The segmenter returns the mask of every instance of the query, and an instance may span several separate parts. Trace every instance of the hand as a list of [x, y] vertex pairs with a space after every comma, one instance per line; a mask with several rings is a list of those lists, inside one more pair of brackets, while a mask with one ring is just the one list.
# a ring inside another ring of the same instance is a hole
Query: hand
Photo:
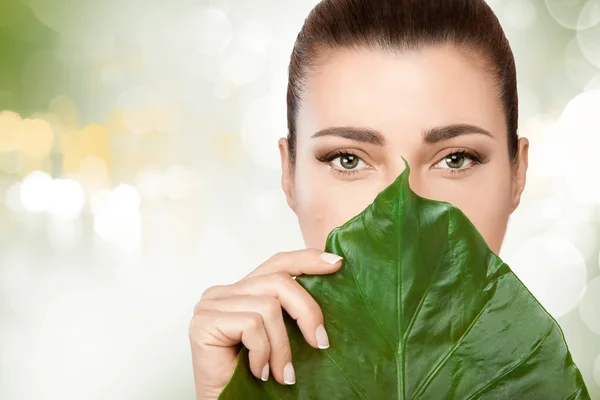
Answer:
[[249, 362], [252, 373], [259, 379], [267, 380], [270, 372], [279, 384], [295, 384], [295, 378], [288, 335], [284, 324], [282, 308], [296, 321], [306, 341], [314, 348], [328, 348], [329, 344], [321, 309], [309, 294], [293, 277], [304, 274], [317, 275], [334, 273], [342, 266], [341, 257], [315, 249], [305, 249], [296, 251], [277, 253], [241, 280], [231, 285], [217, 285], [207, 289], [195, 307], [189, 329], [196, 395], [197, 399], [217, 399], [233, 374], [236, 365], [240, 342], [249, 349]]

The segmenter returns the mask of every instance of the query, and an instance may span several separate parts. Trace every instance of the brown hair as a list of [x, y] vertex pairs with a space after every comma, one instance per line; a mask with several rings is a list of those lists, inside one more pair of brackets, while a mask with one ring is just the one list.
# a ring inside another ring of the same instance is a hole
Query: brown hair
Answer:
[[287, 100], [288, 137], [290, 158], [293, 166], [296, 155], [296, 120], [302, 92], [309, 72], [318, 66], [319, 57], [338, 48], [351, 49], [375, 48], [390, 51], [405, 51], [431, 45], [452, 44], [463, 54], [478, 62], [483, 59], [482, 67], [493, 76], [502, 102], [506, 118], [510, 161], [516, 161], [518, 136], [518, 96], [514, 58], [508, 41], [496, 16], [484, 0], [323, 0], [310, 12], [297, 38], [290, 60]]

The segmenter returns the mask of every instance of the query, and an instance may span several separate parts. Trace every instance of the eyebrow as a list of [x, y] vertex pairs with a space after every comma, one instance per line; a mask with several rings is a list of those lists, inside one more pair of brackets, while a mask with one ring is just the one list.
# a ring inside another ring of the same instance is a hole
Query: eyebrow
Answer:
[[455, 124], [452, 125], [436, 127], [425, 130], [422, 135], [423, 143], [432, 144], [451, 139], [455, 137], [467, 134], [482, 134], [493, 138], [493, 134], [482, 128], [474, 125], [464, 124]]
[[385, 146], [385, 138], [381, 133], [373, 129], [367, 128], [341, 127], [333, 127], [321, 130], [313, 135], [312, 138], [316, 138], [326, 136], [335, 136], [353, 140], [359, 142], [368, 143], [380, 146]]
[[[482, 128], [474, 125], [466, 124], [452, 124], [454, 125], [441, 126], [427, 129], [423, 131], [422, 135], [423, 143], [428, 144], [433, 144], [467, 134], [482, 134], [493, 138], [493, 134]], [[326, 136], [335, 136], [359, 142], [368, 143], [380, 146], [384, 146], [386, 141], [383, 135], [379, 132], [373, 129], [367, 128], [343, 127], [331, 127], [319, 131], [311, 137], [316, 138]]]

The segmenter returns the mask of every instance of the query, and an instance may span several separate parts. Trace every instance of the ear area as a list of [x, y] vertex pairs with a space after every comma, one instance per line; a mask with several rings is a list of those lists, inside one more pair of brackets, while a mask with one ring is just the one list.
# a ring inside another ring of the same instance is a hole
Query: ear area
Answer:
[[511, 213], [514, 212], [520, 203], [521, 197], [526, 184], [526, 175], [528, 167], [528, 157], [529, 143], [528, 139], [523, 137], [518, 140], [518, 152], [516, 164], [513, 173], [513, 196]]
[[289, 144], [288, 139], [281, 137], [278, 142], [278, 145], [280, 153], [282, 176], [281, 181], [281, 185], [286, 197], [287, 202], [290, 208], [295, 212], [295, 206], [293, 193], [292, 189], [293, 183], [293, 168], [290, 156], [289, 149]]

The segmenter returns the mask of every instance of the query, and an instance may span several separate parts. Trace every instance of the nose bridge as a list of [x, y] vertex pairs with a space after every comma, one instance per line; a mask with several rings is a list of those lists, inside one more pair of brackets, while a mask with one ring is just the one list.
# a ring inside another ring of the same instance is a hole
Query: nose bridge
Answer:
[[388, 140], [386, 152], [386, 166], [385, 181], [389, 185], [407, 168], [403, 158], [405, 159], [411, 169], [409, 179], [409, 183], [413, 191], [417, 192], [420, 186], [420, 179], [421, 165], [418, 164], [421, 157], [422, 145], [420, 133], [410, 132], [405, 132], [402, 134], [387, 135]]

